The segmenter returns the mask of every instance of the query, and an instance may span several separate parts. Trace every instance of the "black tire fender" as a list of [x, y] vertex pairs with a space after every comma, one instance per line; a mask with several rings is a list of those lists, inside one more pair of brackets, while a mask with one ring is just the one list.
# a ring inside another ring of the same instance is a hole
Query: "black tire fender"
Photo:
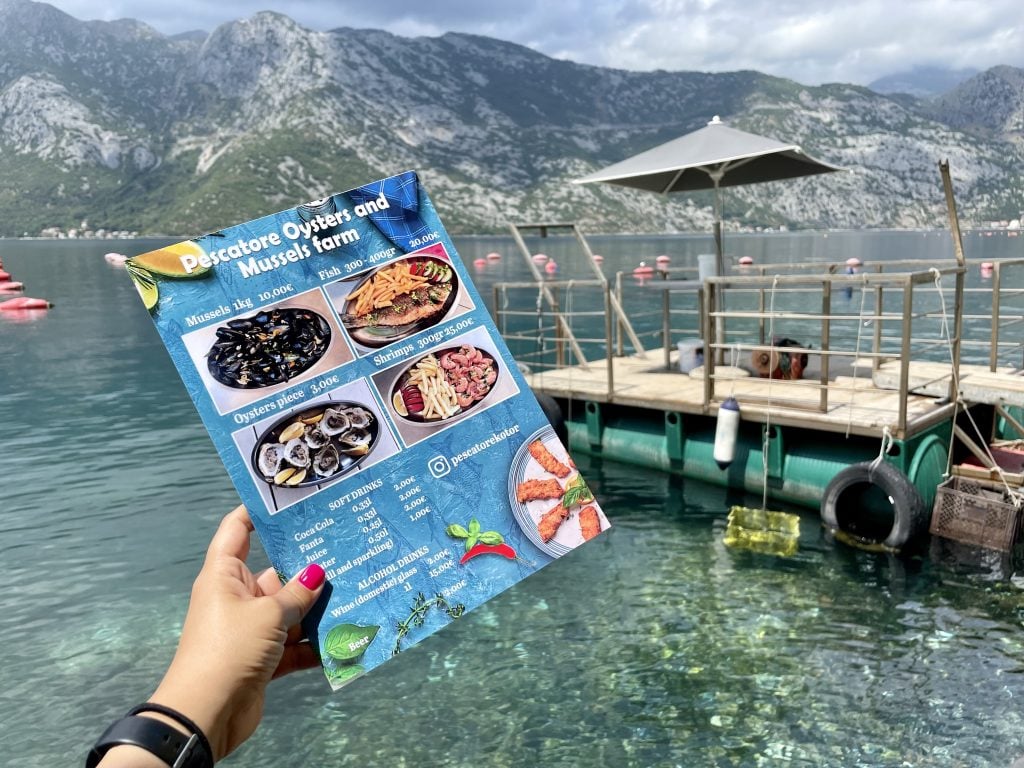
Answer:
[[568, 429], [563, 416], [562, 411], [556, 400], [552, 397], [544, 393], [534, 392], [535, 397], [546, 417], [553, 428], [557, 436], [564, 446], [568, 447]]
[[899, 549], [925, 532], [930, 521], [920, 494], [908, 478], [896, 467], [886, 462], [864, 462], [851, 465], [838, 472], [826, 487], [821, 503], [821, 519], [827, 527], [864, 539], [864, 535], [850, 528], [849, 521], [842, 512], [845, 508], [844, 499], [855, 502], [863, 491], [863, 486], [875, 486], [888, 497], [892, 504], [893, 516], [892, 526], [887, 535], [872, 542], [894, 549]]

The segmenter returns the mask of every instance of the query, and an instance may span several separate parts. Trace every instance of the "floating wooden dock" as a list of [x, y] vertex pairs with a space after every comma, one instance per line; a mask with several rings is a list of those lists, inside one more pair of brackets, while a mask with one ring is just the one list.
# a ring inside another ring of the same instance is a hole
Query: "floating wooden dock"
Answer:
[[[972, 453], [986, 466], [993, 466], [984, 447], [995, 437], [1024, 437], [1024, 376], [1008, 361], [1021, 359], [1024, 346], [1011, 326], [1024, 321], [1024, 310], [1010, 309], [1024, 279], [1024, 259], [996, 263], [991, 288], [978, 289], [991, 304], [990, 314], [964, 315], [965, 262], [863, 264], [862, 272], [850, 275], [844, 265], [769, 265], [776, 273], [741, 271], [700, 281], [668, 274], [641, 281], [621, 271], [612, 280], [603, 274], [582, 234], [573, 225], [544, 225], [540, 235], [563, 226], [577, 237], [594, 279], [558, 280], [539, 274], [522, 231], [512, 229], [535, 280], [495, 285], [494, 310], [498, 326], [535, 390], [557, 398], [568, 416], [572, 448], [660, 469], [815, 507], [831, 479], [851, 465], [883, 458], [908, 477], [930, 510], [938, 486], [950, 470], [950, 454]], [[718, 406], [729, 396], [739, 401], [741, 418], [737, 461], [727, 470], [719, 469], [712, 455]], [[788, 354], [808, 354], [811, 364], [794, 379], [758, 376], [753, 361]], [[681, 373], [676, 341], [697, 340], [705, 366]], [[980, 422], [991, 434], [967, 433], [961, 424], [964, 411], [973, 429]], [[961, 364], [962, 351], [970, 350], [973, 364]], [[782, 334], [798, 339], [802, 348], [790, 346]], [[975, 364], [984, 355], [990, 364]]]

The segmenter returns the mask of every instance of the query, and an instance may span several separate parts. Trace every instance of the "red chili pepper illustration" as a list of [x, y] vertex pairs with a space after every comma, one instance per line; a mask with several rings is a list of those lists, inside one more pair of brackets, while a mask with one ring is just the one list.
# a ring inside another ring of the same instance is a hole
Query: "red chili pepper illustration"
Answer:
[[460, 564], [464, 564], [476, 556], [484, 554], [497, 554], [511, 560], [516, 558], [516, 553], [514, 549], [507, 544], [502, 543], [497, 545], [477, 544], [465, 553], [460, 560]]

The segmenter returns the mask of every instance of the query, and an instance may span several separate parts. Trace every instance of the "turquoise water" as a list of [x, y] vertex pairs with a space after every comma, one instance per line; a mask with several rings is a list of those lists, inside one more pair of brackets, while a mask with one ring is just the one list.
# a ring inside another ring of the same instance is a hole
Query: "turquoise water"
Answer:
[[[852, 550], [825, 537], [814, 515], [802, 511], [801, 550], [786, 561], [727, 549], [721, 544], [728, 505], [759, 502], [717, 488], [632, 467], [578, 457], [615, 526], [607, 535], [568, 556], [336, 695], [316, 673], [275, 682], [263, 727], [226, 765], [451, 766], [1007, 766], [1024, 752], [1024, 583], [1014, 558], [935, 548], [907, 560]], [[0, 314], [0, 423], [4, 424], [0, 471], [0, 552], [8, 585], [0, 600], [4, 696], [0, 698], [0, 755], [17, 755], [18, 766], [74, 765], [106, 723], [150, 693], [173, 651], [192, 580], [218, 517], [235, 503], [236, 495], [126, 275], [102, 261], [110, 243], [0, 241], [4, 269], [58, 306], [49, 313], [22, 322]], [[457, 241], [467, 259], [500, 247], [506, 258], [485, 268], [479, 282], [523, 277], [506, 240], [485, 238]], [[666, 240], [607, 239], [601, 250], [624, 265], [667, 248]], [[850, 235], [847, 248], [908, 250], [917, 234]], [[750, 248], [802, 247], [809, 235], [732, 238]], [[696, 238], [667, 243], [697, 253], [708, 244]], [[119, 244], [127, 252], [142, 252], [154, 243]]]

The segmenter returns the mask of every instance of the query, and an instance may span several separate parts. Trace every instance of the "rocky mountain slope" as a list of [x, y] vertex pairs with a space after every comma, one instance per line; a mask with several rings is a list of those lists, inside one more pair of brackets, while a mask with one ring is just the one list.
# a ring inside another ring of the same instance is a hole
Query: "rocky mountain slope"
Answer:
[[459, 232], [502, 231], [509, 221], [576, 220], [593, 232], [706, 229], [712, 218], [708, 194], [658, 196], [607, 186], [575, 186], [570, 180], [695, 128], [717, 115], [735, 127], [795, 142], [811, 154], [850, 169], [841, 173], [727, 190], [724, 210], [731, 226], [891, 227], [941, 225], [945, 215], [937, 162], [949, 157], [965, 223], [1018, 216], [1022, 207], [1024, 156], [1015, 138], [1024, 96], [993, 104], [982, 120], [959, 120], [956, 104], [969, 104], [965, 95], [930, 106], [907, 97], [890, 98], [857, 86], [839, 84], [811, 87], [758, 73], [630, 72], [564, 62], [507, 42], [461, 34], [409, 39], [374, 30], [311, 31], [280, 14], [268, 12], [221, 26], [208, 35], [167, 37], [138, 22], [81, 22], [48, 5], [21, 0], [0, 0], [0, 175], [0, 235], [34, 234], [49, 226], [122, 229], [192, 235], [254, 217], [405, 169], [418, 169], [450, 229]]

